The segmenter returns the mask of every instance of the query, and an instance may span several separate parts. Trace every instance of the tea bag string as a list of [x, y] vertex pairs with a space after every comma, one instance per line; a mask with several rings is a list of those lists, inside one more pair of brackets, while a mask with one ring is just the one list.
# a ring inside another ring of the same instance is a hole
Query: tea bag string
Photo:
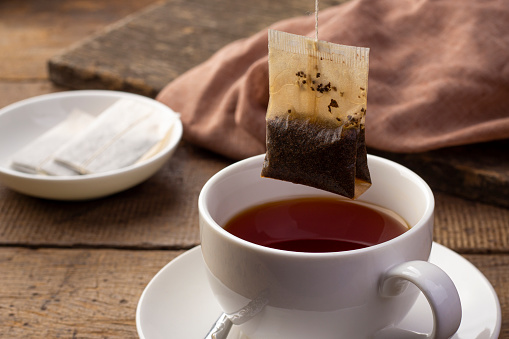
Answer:
[[317, 0], [315, 0], [315, 40], [317, 43], [318, 39], [318, 17], [319, 1]]

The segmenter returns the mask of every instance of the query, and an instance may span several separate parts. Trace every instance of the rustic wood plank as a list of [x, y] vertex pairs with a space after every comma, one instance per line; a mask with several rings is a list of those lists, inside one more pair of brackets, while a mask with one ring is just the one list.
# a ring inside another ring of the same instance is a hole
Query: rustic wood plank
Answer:
[[[14, 338], [136, 338], [135, 319], [135, 309], [140, 296], [147, 283], [165, 264], [182, 252], [178, 251], [144, 251], [69, 249], [42, 249], [34, 250], [19, 248], [1, 248], [0, 253], [0, 270], [2, 274], [2, 284], [0, 284], [0, 320], [2, 337]], [[501, 303], [503, 324], [500, 338], [509, 338], [509, 255], [467, 255], [465, 258], [481, 269], [496, 290]]]
[[176, 251], [145, 251], [101, 250], [76, 250], [50, 249], [32, 250], [20, 248], [0, 248], [0, 272], [2, 272], [2, 282], [0, 286], [0, 337], [6, 338], [137, 338], [135, 323], [135, 312], [138, 301], [146, 285], [162, 267], [182, 252]]
[[[273, 23], [282, 19], [314, 12], [314, 2], [307, 0], [276, 2], [269, 0], [247, 1], [221, 0], [210, 1], [196, 0], [173, 0], [160, 5], [155, 5], [133, 16], [126, 18], [106, 29], [103, 33], [86, 40], [69, 50], [53, 57], [49, 61], [49, 72], [51, 80], [58, 84], [77, 89], [97, 88], [123, 90], [153, 97], [170, 81], [192, 67], [204, 61], [220, 48], [230, 42], [248, 36]], [[345, 1], [324, 0], [320, 2], [322, 8]]]
[[456, 195], [469, 200], [478, 201], [505, 207], [509, 207], [509, 139], [491, 142], [453, 147], [415, 154], [400, 154], [370, 149], [370, 153], [382, 156], [400, 163], [410, 168], [424, 178], [433, 189]]
[[47, 79], [46, 63], [48, 59], [66, 47], [88, 36], [104, 25], [113, 23], [131, 13], [135, 12], [156, 1], [152, 0], [126, 1], [115, 0], [111, 1], [92, 0], [82, 1], [71, 1], [49, 0], [42, 1], [32, 0], [26, 0], [20, 5], [18, 0], [2, 0], [0, 4], [0, 57], [0, 79], [12, 81], [42, 79]]
[[18, 101], [35, 96], [64, 90], [64, 87], [57, 86], [48, 80], [47, 67], [47, 60], [72, 44], [83, 39], [104, 26], [112, 23], [129, 14], [137, 11], [157, 0], [144, 0], [136, 1], [112, 0], [105, 2], [100, 0], [70, 1], [50, 0], [46, 1], [28, 0], [21, 2], [14, 0], [0, 1], [0, 108]]

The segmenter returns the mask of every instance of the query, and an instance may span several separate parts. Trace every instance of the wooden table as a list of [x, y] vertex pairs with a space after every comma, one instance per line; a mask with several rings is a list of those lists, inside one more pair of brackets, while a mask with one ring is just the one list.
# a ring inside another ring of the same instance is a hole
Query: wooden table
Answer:
[[[136, 338], [135, 309], [140, 296], [147, 283], [166, 263], [185, 251], [199, 244], [197, 209], [198, 193], [207, 179], [232, 161], [182, 141], [173, 158], [154, 177], [132, 189], [106, 198], [85, 202], [60, 202], [31, 198], [12, 191], [0, 185], [0, 338]], [[65, 48], [129, 14], [155, 2], [151, 0], [128, 1], [118, 0], [103, 1], [99, 0], [71, 1], [3, 0], [0, 4], [0, 107], [35, 95], [66, 90], [53, 84], [48, 80], [46, 65], [48, 59]], [[464, 256], [483, 272], [497, 291], [502, 306], [503, 318], [501, 338], [509, 338], [509, 209], [464, 200], [437, 191], [435, 240]], [[218, 7], [226, 2], [218, 0]]]

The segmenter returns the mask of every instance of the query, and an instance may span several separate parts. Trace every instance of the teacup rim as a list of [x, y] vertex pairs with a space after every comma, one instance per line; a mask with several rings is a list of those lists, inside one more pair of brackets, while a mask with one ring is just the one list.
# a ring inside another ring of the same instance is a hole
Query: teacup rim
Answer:
[[379, 249], [384, 248], [411, 236], [427, 223], [428, 219], [433, 219], [435, 203], [433, 192], [425, 180], [413, 171], [406, 167], [396, 162], [376, 155], [368, 154], [368, 162], [375, 161], [394, 167], [401, 172], [416, 179], [416, 183], [425, 194], [427, 204], [424, 212], [422, 216], [409, 230], [397, 237], [379, 244], [363, 248], [353, 250], [337, 252], [302, 252], [290, 251], [272, 248], [256, 244], [240, 238], [228, 232], [220, 225], [216, 222], [205, 205], [206, 195], [210, 187], [225, 176], [238, 171], [246, 166], [245, 170], [259, 164], [260, 158], [265, 159], [265, 154], [260, 154], [244, 159], [238, 161], [222, 169], [212, 176], [205, 184], [199, 194], [198, 203], [200, 218], [204, 218], [207, 223], [212, 226], [213, 230], [229, 240], [253, 250], [260, 251], [268, 254], [272, 253], [282, 256], [305, 258], [324, 258], [342, 256], [350, 256], [362, 253], [375, 251]]

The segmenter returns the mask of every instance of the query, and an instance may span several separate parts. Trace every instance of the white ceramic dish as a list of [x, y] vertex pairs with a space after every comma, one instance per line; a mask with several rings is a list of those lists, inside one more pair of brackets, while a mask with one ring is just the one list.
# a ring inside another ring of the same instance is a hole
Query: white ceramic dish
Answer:
[[[139, 301], [136, 314], [136, 321], [138, 334], [141, 339], [184, 338], [199, 339], [204, 337], [220, 314], [221, 310], [208, 285], [201, 250], [198, 246], [175, 259], [158, 272], [145, 289]], [[451, 339], [498, 339], [501, 327], [501, 311], [498, 298], [492, 286], [480, 271], [464, 258], [440, 244], [433, 243], [430, 261], [443, 269], [451, 278], [457, 287], [462, 304], [463, 311], [461, 324], [457, 332]], [[431, 309], [422, 294], [398, 327], [426, 333], [432, 330], [432, 318]], [[227, 339], [247, 339], [234, 325]]]
[[10, 169], [10, 157], [18, 150], [61, 121], [74, 109], [81, 109], [93, 115], [97, 115], [118, 99], [127, 98], [152, 106], [169, 114], [177, 114], [161, 103], [149, 98], [134, 94], [122, 92], [101, 90], [83, 90], [56, 93], [38, 96], [12, 104], [0, 110], [0, 183], [16, 191], [35, 197], [60, 200], [82, 200], [103, 197], [124, 190], [142, 182], [154, 174], [171, 156], [175, 150], [181, 138], [183, 129], [179, 118], [175, 124], [168, 142], [160, 152], [146, 161], [120, 169], [97, 174], [55, 177], [27, 174]]

